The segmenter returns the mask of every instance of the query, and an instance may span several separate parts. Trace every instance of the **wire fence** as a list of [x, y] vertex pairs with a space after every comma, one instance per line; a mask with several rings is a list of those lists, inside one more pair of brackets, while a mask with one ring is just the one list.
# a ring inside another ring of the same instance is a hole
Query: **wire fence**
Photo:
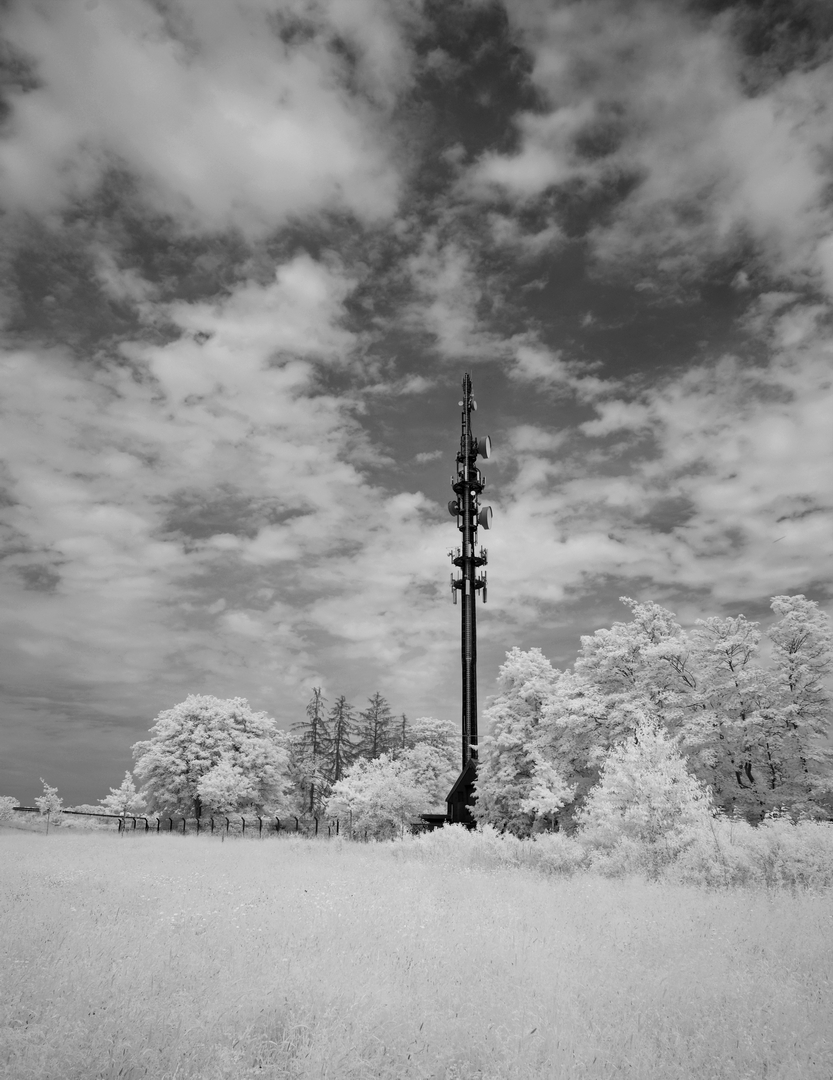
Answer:
[[[178, 815], [153, 815], [115, 814], [104, 812], [62, 810], [56, 814], [49, 812], [41, 815], [46, 819], [46, 830], [63, 816], [99, 819], [122, 835], [160, 833], [204, 835], [263, 839], [270, 836], [276, 837], [294, 835], [317, 838], [332, 838], [343, 836], [348, 839], [368, 841], [368, 829], [354, 830], [351, 822], [346, 822], [344, 829], [339, 818], [301, 817], [297, 815], [275, 816], [224, 814], [195, 818]], [[14, 812], [42, 814], [38, 807], [15, 806]], [[411, 822], [408, 827], [413, 833], [432, 827], [422, 822]]]

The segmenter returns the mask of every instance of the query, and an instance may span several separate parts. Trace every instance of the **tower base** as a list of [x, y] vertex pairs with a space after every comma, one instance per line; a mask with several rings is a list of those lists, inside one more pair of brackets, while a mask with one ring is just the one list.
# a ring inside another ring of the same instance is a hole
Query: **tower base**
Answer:
[[473, 829], [477, 826], [471, 812], [474, 801], [474, 786], [476, 778], [476, 762], [475, 758], [470, 758], [446, 798], [448, 810], [447, 815], [447, 823], [457, 823], [465, 825], [468, 829]]

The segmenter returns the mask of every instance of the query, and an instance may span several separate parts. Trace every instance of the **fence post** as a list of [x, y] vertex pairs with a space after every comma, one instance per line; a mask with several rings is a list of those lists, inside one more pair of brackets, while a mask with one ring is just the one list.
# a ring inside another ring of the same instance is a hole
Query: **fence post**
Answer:
[[364, 832], [364, 841], [367, 842], [367, 829], [365, 829]]
[[317, 816], [314, 817], [315, 826], [314, 831], [314, 835], [317, 836], [318, 834], [319, 824], [319, 820]]
[[173, 820], [172, 815], [168, 817], [170, 829], [168, 830], [172, 833], [173, 831]]
[[339, 836], [340, 823], [340, 819], [336, 818], [336, 836]]
[[145, 823], [145, 832], [147, 833], [149, 830], [149, 822], [147, 817], [143, 816], [142, 820], [143, 819]]
[[132, 831], [136, 831], [136, 817], [131, 815], [132, 819]]
[[241, 837], [244, 837], [245, 835], [246, 820], [244, 815], [243, 817], [241, 814], [242, 829], [241, 833]]
[[275, 820], [276, 822], [276, 833], [277, 835], [280, 831], [281, 826], [280, 819], [280, 818], [276, 816]]
[[187, 834], [186, 833], [186, 823], [187, 819], [183, 816], [183, 835]]
[[226, 822], [225, 834], [227, 837], [229, 830], [229, 823], [230, 825], [229, 819], [226, 815], [225, 817], [225, 824]]
[[210, 818], [210, 832], [212, 836], [214, 832], [214, 819], [212, 815]]
[[259, 824], [258, 834], [260, 839], [262, 839], [262, 829], [263, 823], [262, 819], [259, 814], [257, 816]]
[[160, 831], [161, 820], [157, 815], [156, 820], [157, 824], [156, 831], [158, 834]]
[[299, 821], [298, 816], [293, 815], [296, 823], [296, 832], [300, 831], [299, 830]]
[[200, 832], [200, 819], [198, 816], [196, 819], [196, 832], [198, 836]]

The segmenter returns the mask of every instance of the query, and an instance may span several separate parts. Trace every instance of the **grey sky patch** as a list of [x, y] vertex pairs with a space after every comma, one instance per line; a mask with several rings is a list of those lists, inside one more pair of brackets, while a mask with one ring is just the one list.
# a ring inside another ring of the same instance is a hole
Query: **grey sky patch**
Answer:
[[18, 566], [17, 571], [24, 583], [26, 589], [46, 593], [55, 593], [61, 580], [60, 574], [50, 566], [43, 565]]

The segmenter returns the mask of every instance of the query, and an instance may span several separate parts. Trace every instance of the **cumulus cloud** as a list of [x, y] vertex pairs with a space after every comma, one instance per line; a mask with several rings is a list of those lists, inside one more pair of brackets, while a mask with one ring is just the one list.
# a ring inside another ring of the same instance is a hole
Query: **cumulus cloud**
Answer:
[[[818, 579], [833, 556], [833, 504], [830, 497], [830, 417], [833, 412], [832, 339], [819, 307], [803, 305], [771, 314], [767, 331], [773, 352], [769, 362], [752, 366], [729, 356], [657, 380], [636, 397], [612, 397], [595, 405], [598, 418], [558, 434], [528, 425], [513, 430], [502, 450], [514, 470], [510, 483], [500, 482], [500, 526], [490, 544], [496, 579], [508, 581], [511, 594], [538, 608], [607, 578], [640, 580], [660, 595], [701, 594], [703, 604], [717, 605], [784, 591], [799, 591]], [[612, 435], [616, 440], [606, 445], [595, 440]]]
[[[110, 708], [135, 708], [134, 688], [152, 681], [156, 695], [182, 693], [208, 679], [218, 691], [260, 694], [301, 696], [326, 665], [326, 640], [352, 643], [359, 653], [397, 656], [412, 649], [410, 622], [416, 601], [432, 596], [431, 544], [420, 544], [421, 557], [392, 592], [391, 533], [407, 533], [410, 550], [426, 529], [424, 499], [389, 497], [372, 488], [350, 457], [368, 461], [368, 441], [353, 417], [354, 400], [322, 392], [317, 383], [318, 366], [347, 364], [356, 338], [340, 324], [351, 281], [340, 269], [300, 256], [279, 267], [272, 284], [245, 283], [222, 300], [156, 305], [180, 335], [166, 345], [140, 339], [122, 342], [118, 353], [92, 371], [63, 350], [21, 349], [4, 357], [4, 457], [11, 462], [5, 515], [7, 565], [2, 612], [11, 665], [6, 674], [10, 687], [31, 691], [48, 663], [50, 685], [63, 684], [73, 693], [120, 684]], [[356, 605], [355, 583], [366, 576], [376, 582]], [[409, 580], [424, 591], [404, 602]]]
[[483, 327], [482, 310], [489, 305], [488, 283], [478, 272], [471, 254], [458, 239], [442, 239], [439, 230], [432, 230], [423, 239], [419, 250], [408, 260], [407, 269], [417, 295], [405, 316], [408, 325], [430, 335], [437, 353], [443, 358], [456, 360], [470, 358], [495, 359], [506, 350], [498, 337]]
[[[369, 0], [348, 4], [335, 0], [314, 10], [303, 4], [283, 5], [278, 12], [260, 0], [238, 5], [216, 5], [187, 0], [168, 10], [143, 0], [117, 0], [91, 8], [78, 0], [56, 5], [15, 2], [6, 14], [6, 40], [32, 74], [9, 98], [11, 110], [0, 146], [0, 197], [7, 208], [48, 214], [92, 193], [109, 171], [128, 170], [150, 207], [173, 215], [184, 228], [221, 230], [233, 227], [255, 236], [274, 228], [292, 215], [335, 207], [372, 220], [393, 212], [399, 180], [391, 159], [386, 117], [409, 78], [410, 56], [402, 25], [418, 14], [408, 3], [384, 4]], [[345, 45], [353, 52], [353, 68], [347, 63]]]
[[507, 10], [534, 62], [531, 79], [546, 105], [517, 117], [518, 147], [510, 152], [487, 151], [466, 175], [469, 194], [488, 199], [496, 193], [528, 206], [554, 190], [583, 190], [591, 197], [605, 199], [611, 211], [587, 230], [600, 267], [627, 266], [650, 259], [654, 277], [673, 288], [681, 275], [698, 274], [710, 260], [750, 239], [771, 271], [810, 277], [829, 290], [829, 239], [833, 226], [826, 199], [831, 167], [826, 149], [833, 96], [833, 60], [792, 72], [751, 97], [746, 87], [744, 66], [729, 13], [710, 20], [695, 16], [682, 5], [642, 0], [637, 4], [606, 0], [580, 5], [544, 5], [525, 0]]

